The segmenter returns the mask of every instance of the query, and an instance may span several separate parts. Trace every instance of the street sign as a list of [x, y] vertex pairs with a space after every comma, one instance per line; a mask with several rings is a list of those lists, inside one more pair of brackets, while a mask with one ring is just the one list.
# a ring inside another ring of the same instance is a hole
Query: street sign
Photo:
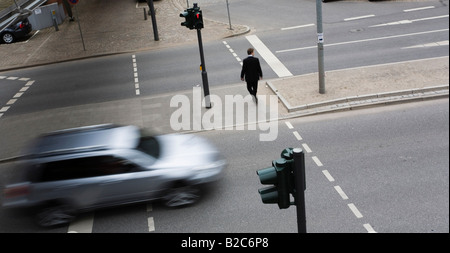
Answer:
[[68, 0], [69, 3], [73, 5], [75, 5], [80, 1], [78, 0]]

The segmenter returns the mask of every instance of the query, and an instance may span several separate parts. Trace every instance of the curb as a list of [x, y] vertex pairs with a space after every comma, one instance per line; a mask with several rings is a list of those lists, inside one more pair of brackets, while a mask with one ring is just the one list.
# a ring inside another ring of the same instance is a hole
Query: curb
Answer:
[[370, 106], [385, 105], [403, 102], [410, 102], [420, 100], [435, 99], [449, 97], [449, 85], [430, 86], [430, 87], [412, 89], [389, 92], [376, 93], [372, 94], [357, 96], [353, 96], [320, 102], [295, 106], [291, 106], [290, 104], [278, 90], [272, 82], [266, 81], [267, 85], [278, 98], [289, 113], [297, 113], [295, 116], [310, 115], [327, 112], [356, 109]]

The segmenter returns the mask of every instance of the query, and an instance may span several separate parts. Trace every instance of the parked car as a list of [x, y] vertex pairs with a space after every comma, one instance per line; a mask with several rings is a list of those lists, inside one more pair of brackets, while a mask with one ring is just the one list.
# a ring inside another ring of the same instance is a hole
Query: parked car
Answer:
[[45, 227], [67, 223], [73, 220], [78, 213], [105, 207], [155, 200], [162, 200], [169, 207], [181, 206], [195, 203], [200, 197], [202, 186], [220, 179], [227, 162], [217, 148], [204, 138], [191, 134], [150, 135], [135, 126], [125, 126], [107, 124], [63, 130], [43, 135], [36, 139], [22, 161], [20, 168], [23, 175], [20, 180], [5, 186], [2, 206], [6, 208], [31, 208], [38, 224]]
[[1, 42], [8, 44], [15, 42], [20, 39], [23, 38], [29, 34], [32, 30], [32, 26], [27, 17], [7, 27], [2, 31], [0, 33]]

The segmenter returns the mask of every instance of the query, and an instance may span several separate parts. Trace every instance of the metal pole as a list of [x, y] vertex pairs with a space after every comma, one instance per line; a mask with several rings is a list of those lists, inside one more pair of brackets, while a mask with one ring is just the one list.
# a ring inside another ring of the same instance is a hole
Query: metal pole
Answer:
[[202, 74], [202, 79], [204, 92], [205, 102], [205, 107], [207, 108], [211, 108], [209, 89], [209, 87], [207, 75], [205, 62], [204, 58], [202, 40], [201, 33], [201, 29], [197, 29], [198, 40], [200, 53], [201, 62]]
[[316, 8], [317, 22], [318, 50], [318, 59], [319, 81], [319, 93], [324, 95], [325, 91], [324, 68], [324, 58], [323, 53], [324, 55], [323, 38], [322, 17], [322, 1], [320, 0], [316, 0]]
[[229, 5], [228, 0], [226, 1], [227, 5], [227, 9], [229, 22], [230, 28], [228, 29], [233, 30], [231, 24], [230, 13], [229, 9]]
[[305, 203], [305, 199], [304, 192], [306, 188], [305, 165], [305, 160], [303, 151], [299, 148], [294, 148], [293, 151], [294, 164], [295, 196], [294, 195], [297, 212], [298, 233], [306, 233], [306, 218]]
[[153, 30], [154, 34], [154, 39], [155, 41], [159, 41], [159, 39], [157, 27], [155, 11], [153, 3], [153, 0], [147, 0], [148, 5], [150, 10], [152, 21]]
[[51, 10], [52, 21], [55, 28], [55, 31], [59, 31], [59, 29], [56, 16], [56, 12], [55, 10]]

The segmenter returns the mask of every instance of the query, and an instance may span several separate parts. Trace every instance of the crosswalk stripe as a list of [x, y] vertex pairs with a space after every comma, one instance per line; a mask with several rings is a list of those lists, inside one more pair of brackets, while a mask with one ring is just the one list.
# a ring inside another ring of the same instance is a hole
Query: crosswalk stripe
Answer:
[[278, 76], [279, 77], [286, 77], [293, 76], [293, 75], [281, 62], [267, 47], [256, 35], [249, 35], [251, 36], [246, 36], [247, 39], [252, 45], [256, 51], [262, 57]]

